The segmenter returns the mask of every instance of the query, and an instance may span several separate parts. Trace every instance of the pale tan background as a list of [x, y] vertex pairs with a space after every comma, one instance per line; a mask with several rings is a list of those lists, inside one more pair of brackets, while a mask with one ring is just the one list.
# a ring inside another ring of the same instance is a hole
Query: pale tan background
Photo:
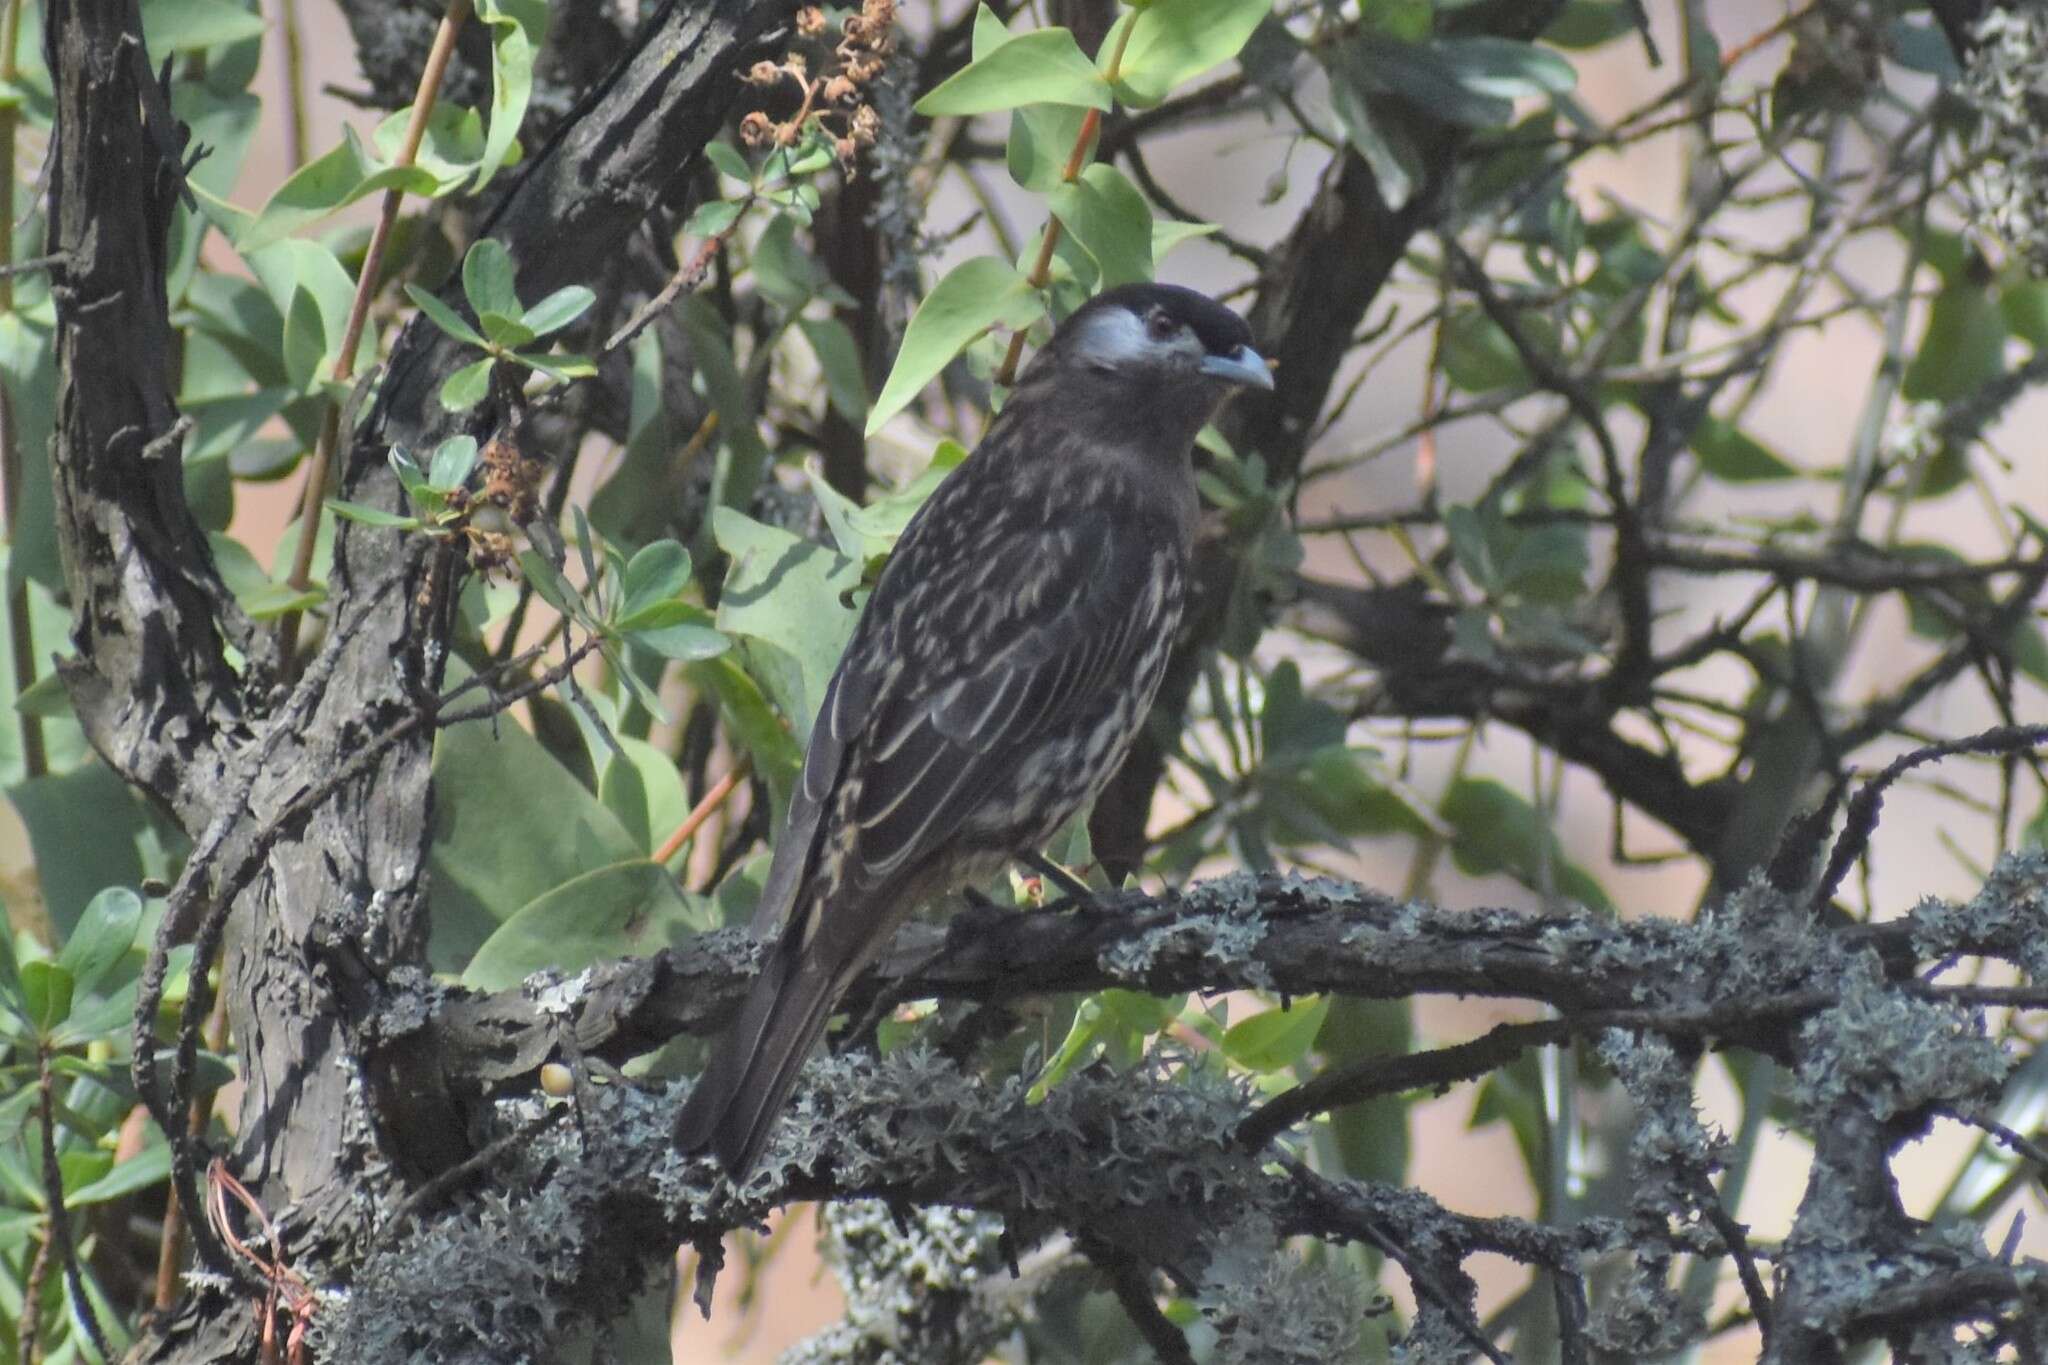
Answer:
[[[1755, 433], [1796, 464], [1817, 468], [1840, 463], [1878, 350], [1874, 334], [1858, 321], [1795, 337], [1751, 425]], [[1312, 151], [1295, 152], [1285, 193], [1271, 206], [1257, 203], [1286, 147], [1280, 133], [1252, 127], [1219, 143], [1214, 134], [1183, 137], [1150, 157], [1163, 182], [1193, 208], [1254, 241], [1268, 241], [1285, 228], [1313, 187], [1319, 163]], [[711, 1325], [688, 1319], [678, 1360], [764, 1361], [838, 1314], [837, 1285], [808, 1252], [807, 1213], [762, 1289], [760, 1307], [742, 1320], [734, 1310], [740, 1277], [727, 1275]], [[1479, 1213], [1529, 1213], [1530, 1193], [1505, 1128], [1467, 1132], [1474, 1090], [1462, 1087], [1414, 1108], [1413, 1181], [1452, 1207]], [[1978, 861], [1992, 855], [1982, 825], [1920, 791], [1902, 791], [1888, 803], [1875, 880], [1880, 913], [1895, 912], [1922, 896], [1968, 894], [1974, 879], [1937, 839], [1946, 825]], [[1702, 889], [1701, 873], [1686, 863], [1651, 869], [1612, 866], [1608, 857], [1608, 804], [1593, 781], [1574, 771], [1565, 779], [1562, 834], [1569, 850], [1632, 914], [1689, 915]], [[321, 84], [357, 85], [352, 43], [337, 11], [325, 0], [301, 0], [313, 101], [310, 143], [315, 154], [335, 144], [343, 117], [367, 137], [375, 117], [316, 94]], [[1579, 188], [1604, 191], [1667, 222], [1679, 188], [1680, 147], [1669, 138], [1581, 163]], [[1383, 367], [1323, 452], [1361, 447], [1412, 421], [1421, 409], [1420, 347]], [[1625, 40], [1578, 61], [1583, 101], [1606, 116], [1632, 109], [1669, 86], [1676, 70], [1649, 71], [1639, 45]], [[1738, 1216], [1766, 1240], [1785, 1233], [1805, 1173], [1803, 1144], [1773, 1131]], [[1309, 500], [1303, 515], [1404, 505], [1415, 498], [1415, 451], [1402, 450]], [[1508, 452], [1498, 433], [1475, 424], [1444, 432], [1437, 456], [1449, 500], [1478, 488]], [[2048, 520], [2048, 481], [2027, 434], [2039, 429], [2045, 411], [2037, 396], [1995, 433], [1996, 443], [2018, 463], [2004, 493]], [[1895, 610], [1851, 661], [1843, 686], [1848, 697], [1878, 690], [1910, 668], [1914, 654]], [[1952, 1127], [1939, 1131], [1899, 1163], [1910, 1209], [1924, 1213], [1969, 1141]], [[1430, 999], [1418, 1008], [1417, 1029], [1428, 1044], [1454, 1042], [1528, 1010], [1489, 1003]], [[296, 484], [239, 488], [236, 532], [265, 557], [292, 506]], [[266, 118], [234, 198], [257, 204], [287, 171], [283, 119]], [[1775, 0], [1709, 0], [1706, 8], [1726, 48], [1783, 16]], [[1532, 904], [1530, 894], [1504, 879], [1470, 880], [1446, 866], [1435, 880], [1446, 905]], [[1953, 496], [1916, 513], [1910, 526], [1952, 542], [1984, 532], [1983, 515], [1966, 496]], [[1407, 875], [1407, 849], [1391, 844], [1361, 848], [1346, 869], [1370, 884], [1398, 888]], [[1518, 737], [1492, 733], [1476, 767], [1519, 787], [1527, 785], [1531, 755]], [[1920, 722], [1942, 733], [1961, 733], [1998, 720], [1967, 688]], [[1174, 256], [1164, 273], [1180, 282], [1217, 287], [1239, 277], [1199, 245]], [[1731, 1129], [1738, 1115], [1717, 1063], [1711, 1063], [1704, 1098], [1707, 1117]], [[1313, 570], [1331, 578], [1358, 576], [1340, 545], [1326, 539], [1311, 550]], [[1896, 271], [1883, 244], [1849, 258], [1871, 286], [1888, 285]], [[1481, 1260], [1486, 1308], [1510, 1294], [1519, 1277], [1504, 1262]], [[1781, 215], [1758, 215], [1741, 226], [1758, 240], [1787, 237], [1798, 229], [1795, 205]], [[1766, 84], [1783, 59], [1783, 47], [1767, 47], [1736, 70], [1737, 78]], [[1785, 486], [1728, 499], [1727, 512], [1785, 510]], [[1669, 2], [1650, 4], [1665, 54], [1680, 50]], [[1832, 511], [1829, 486], [1816, 484], [1792, 491], [1823, 519]], [[1669, 848], [1669, 837], [1638, 821], [1629, 832], [1637, 849]], [[268, 100], [280, 92], [275, 42], [257, 89]], [[1717, 1362], [1753, 1359], [1754, 1345], [1737, 1342], [1715, 1352]], [[935, 225], [957, 220], [960, 207], [939, 202], [931, 215]], [[907, 23], [928, 23], [924, 6], [905, 5]], [[2043, 1227], [2038, 1197], [2029, 1196], [2028, 1222]], [[916, 447], [921, 437], [902, 430], [890, 439]], [[2048, 1237], [2028, 1234], [2034, 1252], [2048, 1251]], [[1753, 291], [1739, 302], [1765, 307], [1769, 298]], [[1410, 295], [1403, 316], [1427, 304]], [[1417, 777], [1429, 790], [1427, 759]]]

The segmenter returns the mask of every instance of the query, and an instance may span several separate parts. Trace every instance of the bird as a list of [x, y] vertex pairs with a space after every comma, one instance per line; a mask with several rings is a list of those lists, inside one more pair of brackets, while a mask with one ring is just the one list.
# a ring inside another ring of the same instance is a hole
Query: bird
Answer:
[[988, 879], [1014, 858], [1033, 855], [1115, 772], [1149, 711], [1177, 632], [1199, 507], [1191, 454], [1197, 435], [1233, 391], [1275, 383], [1243, 317], [1198, 291], [1145, 282], [1110, 288], [1075, 308], [1034, 356], [978, 444], [911, 517], [888, 559], [823, 696], [752, 927], [768, 943], [763, 966], [676, 1118], [675, 1145], [684, 1154], [711, 1152], [736, 1184], [756, 1167], [807, 1058], [846, 989], [916, 908]]

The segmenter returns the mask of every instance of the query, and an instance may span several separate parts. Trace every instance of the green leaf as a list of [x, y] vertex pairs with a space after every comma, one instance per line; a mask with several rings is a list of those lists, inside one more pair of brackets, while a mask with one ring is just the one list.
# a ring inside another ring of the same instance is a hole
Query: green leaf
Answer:
[[1310, 754], [1329, 745], [1342, 745], [1346, 727], [1343, 715], [1323, 700], [1305, 695], [1298, 665], [1290, 658], [1277, 664], [1265, 680], [1263, 701], [1259, 718], [1261, 746], [1266, 762], [1278, 762]]
[[506, 248], [495, 238], [485, 237], [473, 243], [464, 259], [462, 277], [464, 294], [472, 309], [481, 318], [485, 313], [496, 312], [512, 318], [518, 318], [523, 311], [516, 292], [515, 269]]
[[595, 364], [585, 356], [568, 353], [543, 354], [517, 351], [511, 359], [562, 383], [576, 378], [587, 378], [596, 374]]
[[777, 716], [760, 685], [729, 655], [694, 663], [687, 672], [693, 685], [711, 691], [719, 700], [721, 722], [752, 758], [754, 769], [768, 783], [775, 825], [781, 825], [791, 789], [802, 761], [802, 747]]
[[602, 803], [618, 820], [629, 836], [643, 850], [652, 851], [647, 797], [641, 769], [629, 758], [614, 754], [606, 763], [597, 793]]
[[60, 675], [53, 672], [39, 678], [14, 698], [13, 709], [18, 714], [45, 720], [72, 718], [74, 714], [69, 695]]
[[1378, 117], [1369, 98], [1384, 91], [1355, 53], [1352, 44], [1333, 48], [1324, 58], [1329, 74], [1332, 106], [1347, 139], [1368, 164], [1389, 207], [1397, 210], [1407, 205], [1423, 175], [1422, 157], [1412, 138], [1399, 119]]
[[609, 756], [600, 785], [600, 799], [649, 853], [683, 822], [693, 808], [682, 778], [671, 756], [644, 740], [628, 735], [617, 736], [623, 755]]
[[752, 184], [753, 171], [743, 154], [726, 142], [715, 141], [705, 145], [704, 154], [718, 171], [728, 178], [747, 184]]
[[389, 512], [383, 509], [359, 503], [330, 498], [326, 500], [326, 506], [338, 516], [357, 523], [380, 528], [399, 529], [422, 529], [423, 524], [417, 517]]
[[2004, 370], [2005, 323], [1988, 290], [1965, 279], [1942, 288], [1932, 303], [1925, 333], [1903, 379], [1901, 393], [1909, 401], [1954, 401], [1975, 392]]
[[109, 1202], [159, 1185], [168, 1178], [171, 1164], [170, 1147], [159, 1136], [129, 1159], [114, 1163], [104, 1175], [65, 1192], [66, 1207], [74, 1208]]
[[1455, 308], [1443, 322], [1440, 344], [1441, 361], [1447, 378], [1453, 385], [1468, 392], [1486, 392], [1498, 389], [1524, 387], [1530, 382], [1528, 372], [1510, 337], [1478, 306]]
[[1060, 184], [1048, 196], [1049, 207], [1098, 265], [1103, 288], [1151, 280], [1153, 272], [1152, 245], [1152, 215], [1144, 198], [1120, 170], [1103, 162], [1088, 165], [1077, 180]]
[[1300, 759], [1261, 772], [1259, 788], [1275, 845], [1298, 848], [1318, 843], [1342, 845], [1354, 838], [1387, 836], [1420, 837], [1428, 833], [1432, 823], [1404, 795], [1377, 776], [1376, 754], [1332, 743]]
[[859, 564], [777, 528], [766, 526], [726, 507], [713, 512], [713, 531], [718, 545], [731, 559], [715, 620], [720, 631], [739, 639], [748, 672], [758, 680], [800, 736], [806, 736], [857, 617], [849, 599], [862, 580]]
[[10, 921], [0, 920], [0, 1010], [11, 1009], [17, 1012], [25, 1011], [19, 967], [14, 948], [14, 932]]
[[[446, 102], [437, 104], [430, 114], [419, 145], [415, 151], [415, 165], [436, 178], [435, 198], [444, 197], [466, 184], [479, 168], [485, 156], [485, 132], [481, 118], [475, 109]], [[401, 109], [386, 117], [373, 132], [371, 142], [385, 163], [395, 162], [404, 144], [412, 118], [411, 109]]]
[[1475, 876], [1505, 873], [1533, 890], [1543, 890], [1545, 874], [1557, 893], [1608, 916], [1615, 912], [1612, 903], [1594, 878], [1567, 859], [1550, 820], [1519, 794], [1490, 779], [1463, 778], [1453, 784], [1444, 798], [1439, 814], [1456, 832], [1450, 848], [1459, 870]]
[[834, 410], [849, 423], [859, 424], [865, 419], [868, 409], [867, 387], [858, 344], [847, 327], [835, 318], [798, 318], [797, 327], [812, 349], [826, 384], [828, 398]]
[[1045, 28], [1011, 38], [938, 85], [915, 104], [916, 111], [929, 117], [973, 115], [1038, 103], [1081, 106], [1107, 111], [1113, 103], [1109, 87], [1065, 28]]
[[870, 436], [906, 405], [973, 340], [994, 326], [1023, 328], [1043, 316], [1043, 302], [1011, 262], [985, 255], [964, 261], [947, 274], [922, 301], [908, 324], [894, 366], [869, 416], [865, 431]]
[[1584, 50], [1599, 46], [1636, 30], [1636, 22], [1627, 0], [1568, 0], [1542, 35], [1547, 43], [1570, 50]]
[[142, 8], [144, 40], [148, 52], [160, 61], [177, 52], [195, 51], [262, 36], [266, 26], [262, 16], [228, 0], [156, 0]]
[[404, 287], [407, 295], [437, 328], [453, 338], [480, 349], [485, 348], [487, 344], [483, 336], [456, 312], [434, 295], [414, 285], [408, 284]]
[[1086, 110], [1072, 106], [1033, 103], [1014, 111], [1006, 151], [1006, 165], [1013, 180], [1021, 187], [1043, 194], [1060, 184], [1086, 119]]
[[[1383, 1095], [1333, 1110], [1329, 1116], [1331, 1136], [1344, 1173], [1354, 1178], [1400, 1183], [1407, 1172], [1409, 1145], [1406, 1121], [1408, 1105], [1399, 1095]], [[1409, 1000], [1364, 1000], [1353, 997], [1335, 998], [1314, 1043], [1328, 1067], [1334, 1068], [1371, 1056], [1401, 1055], [1409, 1051], [1414, 1043]]]
[[1479, 95], [1508, 99], [1549, 96], [1571, 92], [1576, 86], [1576, 71], [1566, 59], [1533, 44], [1485, 35], [1437, 39], [1429, 46], [1459, 87]]
[[66, 940], [57, 962], [70, 973], [79, 991], [90, 992], [132, 946], [142, 914], [142, 902], [136, 892], [125, 886], [108, 887], [93, 897]]
[[316, 296], [309, 290], [302, 288], [295, 291], [287, 310], [283, 344], [287, 375], [293, 387], [303, 392], [314, 388], [331, 358], [327, 349], [323, 314]]
[[552, 562], [536, 551], [529, 549], [519, 552], [517, 557], [524, 577], [546, 603], [560, 612], [580, 619], [580, 596]]
[[[286, 611], [305, 610], [325, 600], [325, 587], [316, 581], [303, 590], [294, 590], [265, 571], [250, 551], [239, 542], [220, 533], [208, 533], [208, 542], [222, 580], [253, 620], [272, 620]], [[280, 554], [280, 567], [288, 565], [291, 557], [289, 553]]]
[[150, 871], [143, 863], [142, 844], [156, 838], [147, 806], [105, 763], [93, 759], [67, 771], [27, 780], [6, 792], [26, 828], [49, 917], [60, 935], [69, 937], [94, 897], [109, 885], [139, 885]]
[[578, 319], [594, 304], [596, 296], [590, 288], [579, 285], [571, 285], [559, 289], [524, 313], [521, 321], [534, 337], [542, 337], [563, 329]]
[[665, 625], [627, 625], [624, 629], [634, 645], [671, 660], [687, 663], [713, 658], [727, 651], [732, 645], [730, 638], [713, 628], [706, 613], [705, 621], [688, 621]]
[[604, 959], [660, 951], [717, 925], [715, 912], [707, 901], [684, 894], [666, 869], [642, 858], [592, 870], [549, 890], [516, 910], [478, 950], [462, 974], [462, 985], [477, 991], [505, 990], [537, 971], [550, 970], [568, 975]]
[[978, 3], [971, 34], [970, 60], [979, 61], [1013, 36], [1001, 18], [985, 3]]
[[[1156, 0], [1136, 13], [1118, 74], [1117, 93], [1127, 104], [1141, 108], [1157, 104], [1177, 86], [1237, 56], [1271, 8], [1270, 0]], [[1115, 33], [1102, 44], [1105, 54], [1114, 50]]]
[[1498, 127], [1512, 120], [1514, 101], [1468, 88], [1446, 55], [1435, 44], [1400, 42], [1381, 33], [1363, 31], [1328, 57], [1332, 72], [1353, 85], [1357, 96], [1394, 95], [1437, 119], [1475, 128]]
[[890, 552], [910, 520], [957, 463], [957, 458], [945, 458], [960, 448], [948, 442], [919, 477], [897, 491], [881, 496], [867, 506], [857, 505], [833, 488], [821, 473], [812, 470], [809, 481], [827, 527], [841, 553], [863, 566]]
[[1694, 432], [1690, 446], [1703, 468], [1725, 482], [1759, 482], [1799, 477], [1800, 471], [1738, 428], [1722, 419], [1709, 415], [1702, 420]]
[[756, 242], [752, 260], [757, 285], [763, 296], [790, 312], [800, 310], [817, 291], [821, 281], [820, 272], [811, 258], [800, 249], [795, 240], [796, 221], [785, 212], [771, 220]]
[[736, 201], [715, 200], [700, 204], [692, 213], [684, 229], [687, 235], [704, 239], [719, 236], [729, 231], [738, 220], [744, 208], [744, 204]]
[[475, 13], [490, 28], [492, 43], [492, 100], [489, 133], [472, 193], [482, 192], [498, 169], [516, 158], [516, 135], [531, 99], [535, 56], [545, 40], [551, 9], [546, 0], [478, 0]]
[[490, 356], [454, 371], [444, 382], [438, 396], [444, 408], [451, 412], [463, 412], [475, 407], [488, 395], [492, 368], [496, 362]]
[[[53, 425], [56, 384], [54, 321], [19, 310], [0, 314], [0, 375], [5, 375], [14, 423], [13, 439], [19, 452], [46, 452]], [[11, 545], [6, 550], [8, 588], [31, 580], [55, 592], [68, 592], [56, 540], [57, 523], [48, 458], [23, 458], [19, 465], [21, 482]]]
[[2048, 282], [2027, 280], [2004, 288], [1999, 295], [2000, 312], [2007, 329], [2037, 352], [2048, 350]]
[[26, 1016], [44, 1034], [55, 1028], [70, 1015], [75, 981], [70, 972], [57, 963], [47, 960], [35, 960], [20, 964], [19, 970]]
[[1322, 1027], [1330, 1005], [1329, 997], [1316, 997], [1306, 1001], [1293, 1001], [1290, 1007], [1268, 1010], [1233, 1023], [1224, 1033], [1223, 1050], [1231, 1060], [1255, 1072], [1268, 1073], [1290, 1067], [1305, 1057]]
[[537, 335], [518, 318], [492, 310], [484, 310], [479, 313], [479, 324], [485, 336], [494, 347], [507, 351], [513, 351], [537, 340]]
[[634, 555], [623, 574], [621, 618], [628, 618], [655, 605], [677, 596], [688, 583], [691, 571], [691, 557], [687, 549], [673, 540], [664, 540], [646, 546]]
[[433, 929], [430, 957], [438, 971], [459, 967], [496, 927], [520, 908], [588, 871], [642, 858], [644, 852], [608, 810], [522, 726], [471, 721], [444, 729], [436, 738], [432, 775], [437, 792], [431, 861]]
[[1162, 259], [1175, 247], [1186, 241], [1215, 233], [1219, 230], [1218, 224], [1188, 222], [1160, 219], [1153, 219], [1151, 226], [1151, 255], [1155, 264]]
[[473, 436], [457, 435], [446, 439], [436, 449], [426, 475], [427, 486], [440, 491], [449, 492], [465, 487], [474, 468], [478, 455], [478, 444]]
[[268, 246], [360, 199], [394, 188], [413, 194], [431, 197], [439, 188], [436, 178], [424, 168], [383, 166], [370, 157], [352, 128], [344, 126], [342, 144], [301, 167], [280, 185], [253, 220], [234, 237], [237, 250], [246, 255]]
[[1037, 1103], [1075, 1067], [1094, 1054], [1099, 1046], [1120, 1054], [1125, 1065], [1136, 1059], [1144, 1039], [1166, 1027], [1179, 1014], [1180, 1003], [1136, 992], [1110, 989], [1085, 998], [1077, 1008], [1066, 1035], [1029, 1090], [1030, 1102]]

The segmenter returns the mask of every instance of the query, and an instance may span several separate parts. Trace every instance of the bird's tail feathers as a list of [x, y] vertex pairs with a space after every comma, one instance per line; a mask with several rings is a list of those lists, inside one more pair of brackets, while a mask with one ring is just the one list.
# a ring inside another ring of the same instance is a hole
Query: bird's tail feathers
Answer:
[[687, 1153], [710, 1149], [736, 1182], [745, 1178], [756, 1163], [807, 1058], [827, 1022], [837, 993], [835, 977], [818, 961], [806, 961], [800, 943], [793, 934], [776, 942], [734, 1025], [716, 1044], [709, 1063], [676, 1119], [677, 1148]]

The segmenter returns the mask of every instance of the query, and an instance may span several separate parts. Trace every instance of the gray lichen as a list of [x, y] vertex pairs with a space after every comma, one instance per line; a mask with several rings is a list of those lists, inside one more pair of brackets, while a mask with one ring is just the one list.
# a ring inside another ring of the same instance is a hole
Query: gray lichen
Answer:
[[1817, 1126], [1845, 1104], [1884, 1121], [1939, 1105], [1973, 1103], [1994, 1094], [2012, 1063], [1997, 1043], [1986, 1035], [1980, 1012], [1917, 998], [1888, 985], [1867, 957], [1844, 965], [1838, 1003], [1815, 1016], [1801, 1028], [1796, 1094], [1802, 1113]]
[[781, 1365], [919, 1365], [925, 1361], [977, 1359], [1016, 1325], [1018, 1304], [978, 1292], [991, 1277], [1007, 1276], [1000, 1218], [955, 1208], [896, 1209], [874, 1199], [831, 1205], [824, 1211], [824, 1257], [842, 1284], [848, 1309], [845, 1319], [783, 1354]]
[[2031, 262], [2037, 274], [2048, 270], [2048, 149], [2039, 132], [2048, 121], [2048, 14], [2036, 5], [1988, 7], [1975, 29], [1976, 44], [1959, 91], [1980, 115], [1979, 144], [1980, 164], [1970, 181], [1970, 192], [1981, 226], [2004, 240]]
[[1350, 1358], [1358, 1337], [1358, 1320], [1363, 1309], [1355, 1285], [1339, 1277], [1327, 1266], [1315, 1266], [1286, 1249], [1275, 1250], [1278, 1239], [1270, 1220], [1254, 1217], [1235, 1227], [1221, 1230], [1216, 1239], [1219, 1250], [1210, 1265], [1196, 1302], [1203, 1319], [1217, 1334], [1211, 1360], [1218, 1365], [1318, 1365]]

